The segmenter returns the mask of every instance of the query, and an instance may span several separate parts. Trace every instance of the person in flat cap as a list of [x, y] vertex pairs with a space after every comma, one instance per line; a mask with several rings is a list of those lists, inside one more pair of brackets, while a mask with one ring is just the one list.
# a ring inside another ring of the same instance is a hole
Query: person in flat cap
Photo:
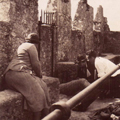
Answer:
[[[88, 56], [89, 62], [92, 63], [90, 64], [94, 66], [97, 72], [97, 77], [100, 78], [107, 74], [108, 73], [117, 66], [116, 64], [109, 60], [103, 57], [99, 56], [97, 56], [95, 51], [91, 51]], [[101, 88], [105, 90], [106, 88], [107, 90], [106, 89], [106, 93], [105, 97], [106, 95], [109, 96], [116, 97], [120, 97], [120, 86], [119, 88], [120, 84], [120, 69], [118, 70], [109, 77], [111, 78], [108, 78], [109, 80], [105, 82], [104, 83], [103, 87]]]
[[28, 35], [25, 39], [26, 42], [33, 43], [37, 43], [35, 44], [40, 43], [38, 36], [36, 33], [32, 33], [28, 34]]
[[38, 53], [37, 48], [39, 41], [38, 35], [35, 33], [30, 33], [25, 39], [25, 43], [22, 43], [18, 48], [15, 54], [15, 55], [4, 73], [4, 79], [6, 86], [6, 88], [14, 90], [19, 92], [24, 96], [26, 105], [25, 104], [24, 108], [32, 111], [34, 116], [33, 120], [39, 120], [43, 117], [48, 114], [48, 110], [50, 105], [50, 100], [48, 90], [46, 83], [42, 80], [42, 75], [41, 64], [38, 57]]

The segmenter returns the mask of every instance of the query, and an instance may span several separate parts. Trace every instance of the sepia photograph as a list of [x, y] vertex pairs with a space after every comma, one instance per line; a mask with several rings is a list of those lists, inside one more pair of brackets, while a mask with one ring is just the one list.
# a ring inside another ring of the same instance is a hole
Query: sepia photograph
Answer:
[[120, 0], [0, 0], [0, 120], [120, 120], [120, 13]]

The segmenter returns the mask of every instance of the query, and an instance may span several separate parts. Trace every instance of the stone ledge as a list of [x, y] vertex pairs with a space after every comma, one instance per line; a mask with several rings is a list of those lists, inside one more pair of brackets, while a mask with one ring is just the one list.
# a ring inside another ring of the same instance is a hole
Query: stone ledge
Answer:
[[23, 110], [23, 97], [20, 93], [10, 90], [5, 90], [1, 92], [0, 93], [0, 120], [18, 120], [16, 119], [22, 120], [26, 119], [27, 120], [27, 119], [32, 120], [32, 113], [27, 111]]
[[[0, 120], [33, 120], [32, 117], [33, 113], [32, 115], [32, 112], [30, 112], [23, 110], [23, 97], [20, 93], [10, 90], [3, 90], [5, 91], [1, 91], [0, 94]], [[59, 99], [59, 79], [51, 77], [48, 77], [44, 76], [43, 79], [46, 83], [48, 87], [50, 95], [51, 101], [51, 103], [57, 102]]]
[[58, 101], [59, 99], [59, 94], [60, 90], [59, 89], [59, 85], [60, 83], [58, 78], [51, 77], [43, 76], [43, 81], [47, 84], [49, 91], [51, 100], [51, 104], [52, 104]]
[[57, 64], [56, 71], [56, 75], [59, 79], [61, 83], [71, 82], [69, 81], [74, 80], [77, 78], [77, 65], [73, 62], [58, 62]]

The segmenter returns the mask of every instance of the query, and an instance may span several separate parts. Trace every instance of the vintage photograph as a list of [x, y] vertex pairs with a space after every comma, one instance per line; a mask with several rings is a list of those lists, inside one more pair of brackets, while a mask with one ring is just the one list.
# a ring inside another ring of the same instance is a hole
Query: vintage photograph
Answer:
[[120, 13], [120, 0], [0, 0], [0, 120], [120, 120]]

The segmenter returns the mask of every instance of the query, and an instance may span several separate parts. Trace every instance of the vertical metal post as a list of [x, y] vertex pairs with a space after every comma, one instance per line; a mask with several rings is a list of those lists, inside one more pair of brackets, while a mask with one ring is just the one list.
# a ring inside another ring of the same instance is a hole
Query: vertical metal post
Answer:
[[46, 25], [48, 22], [48, 12], [46, 10]]
[[44, 21], [42, 22], [46, 23], [46, 19], [45, 18], [46, 12], [44, 10]]
[[41, 29], [42, 21], [42, 17], [41, 15], [40, 20], [38, 24], [38, 31], [39, 41], [40, 41], [38, 45], [38, 55], [40, 61], [40, 52], [41, 40]]
[[41, 9], [41, 15], [40, 20], [42, 23], [42, 11]]
[[48, 25], [49, 23], [49, 13], [48, 15]]
[[51, 52], [52, 50], [51, 55], [51, 76], [53, 76], [54, 70], [54, 33], [55, 23], [52, 23], [51, 27], [52, 37], [52, 42], [51, 40], [52, 44], [51, 42], [52, 46], [51, 44], [52, 47], [51, 50], [52, 48]]

